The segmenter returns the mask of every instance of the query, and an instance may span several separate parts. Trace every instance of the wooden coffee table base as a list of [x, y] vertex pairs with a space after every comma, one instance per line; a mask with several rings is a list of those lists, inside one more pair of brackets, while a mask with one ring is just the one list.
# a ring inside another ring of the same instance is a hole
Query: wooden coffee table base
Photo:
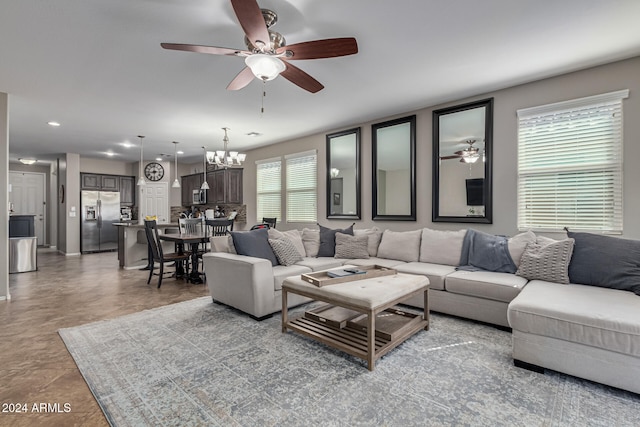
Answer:
[[[422, 275], [424, 282], [416, 289], [394, 298], [372, 308], [365, 308], [355, 300], [348, 302], [338, 294], [334, 294], [331, 290], [335, 286], [344, 286], [344, 284], [333, 285], [328, 287], [305, 289], [297, 285], [297, 279], [291, 278], [285, 280], [282, 287], [282, 333], [290, 329], [330, 346], [367, 361], [369, 371], [374, 370], [375, 361], [396, 347], [421, 329], [429, 330], [428, 287], [428, 279]], [[310, 298], [353, 310], [367, 315], [367, 325], [366, 330], [359, 330], [352, 328], [335, 328], [301, 316], [290, 320], [288, 316], [287, 301], [287, 296], [289, 292], [305, 296]], [[414, 319], [396, 335], [391, 339], [387, 339], [376, 336], [376, 317], [379, 313], [420, 293], [424, 294], [424, 314]], [[296, 286], [291, 286], [291, 280], [295, 280]]]

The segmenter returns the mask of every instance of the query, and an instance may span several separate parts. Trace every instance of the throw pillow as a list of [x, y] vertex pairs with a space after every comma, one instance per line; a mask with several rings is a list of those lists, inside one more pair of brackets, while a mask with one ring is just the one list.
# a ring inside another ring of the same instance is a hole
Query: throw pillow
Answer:
[[353, 235], [353, 223], [350, 227], [343, 229], [331, 229], [318, 224], [320, 232], [320, 245], [318, 251], [317, 257], [335, 257], [335, 236], [338, 231], [345, 234]]
[[640, 296], [640, 241], [588, 233], [567, 231], [568, 236], [575, 239], [575, 247], [573, 257], [569, 266], [569, 276], [572, 283], [597, 286], [630, 291]]
[[389, 230], [384, 230], [378, 250], [377, 257], [409, 262], [414, 262], [419, 260], [420, 245], [422, 230], [409, 231], [405, 232], [396, 232]]
[[508, 249], [514, 264], [518, 267], [520, 263], [520, 260], [528, 244], [536, 242], [536, 235], [532, 231], [528, 231], [516, 235], [508, 239]]
[[366, 235], [353, 236], [345, 233], [337, 232], [335, 235], [335, 258], [360, 259], [369, 259], [369, 254], [368, 247], [369, 237]]
[[268, 241], [268, 233], [266, 228], [247, 231], [232, 231], [231, 234], [233, 240], [233, 244], [236, 250], [237, 254], [266, 259], [272, 262], [273, 267], [274, 266], [278, 265], [278, 261]]
[[466, 229], [455, 231], [449, 231], [433, 230], [425, 227], [422, 231], [419, 262], [457, 266], [459, 265], [463, 242], [466, 233]]
[[280, 239], [285, 238], [291, 241], [294, 245], [298, 251], [303, 258], [306, 254], [306, 253], [302, 238], [300, 231], [294, 229], [292, 230], [282, 231], [271, 228], [267, 230], [268, 232], [269, 239]]
[[368, 239], [368, 243], [367, 247], [369, 256], [373, 257], [377, 256], [378, 249], [381, 239], [382, 235], [382, 231], [376, 227], [372, 227], [371, 229], [353, 230], [355, 236], [367, 235]]
[[565, 284], [570, 283], [568, 271], [569, 265], [574, 247], [575, 239], [570, 238], [547, 244], [536, 243], [529, 243], [521, 257], [519, 268], [515, 274], [530, 280], [541, 280]]
[[307, 228], [303, 228], [302, 233], [302, 240], [305, 251], [306, 257], [315, 257], [317, 256], [320, 244], [320, 239], [319, 230], [316, 230]]
[[287, 238], [283, 238], [279, 239], [267, 239], [276, 257], [281, 265], [287, 266], [295, 264], [295, 263], [303, 260], [303, 258], [291, 240]]

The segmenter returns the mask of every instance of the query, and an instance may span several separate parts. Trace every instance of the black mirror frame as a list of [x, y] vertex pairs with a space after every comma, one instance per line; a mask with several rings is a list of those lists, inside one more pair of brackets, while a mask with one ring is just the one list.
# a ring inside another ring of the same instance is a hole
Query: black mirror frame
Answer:
[[[433, 111], [433, 133], [432, 146], [433, 150], [432, 155], [433, 164], [432, 211], [432, 222], [438, 222], [465, 223], [481, 223], [492, 224], [492, 187], [493, 189], [492, 176], [493, 140], [493, 98], [486, 99], [446, 108]], [[439, 188], [440, 158], [439, 145], [440, 147], [439, 135], [440, 131], [439, 120], [441, 116], [481, 107], [485, 107], [485, 145], [484, 184], [483, 193], [485, 204], [484, 217], [443, 216], [439, 214]]]
[[[416, 221], [416, 177], [415, 173], [416, 169], [416, 115], [413, 115], [393, 120], [379, 123], [371, 125], [372, 133], [372, 219], [375, 221]], [[378, 213], [377, 194], [378, 194], [377, 165], [378, 164], [377, 157], [377, 131], [380, 129], [406, 123], [410, 123], [410, 187], [410, 214], [406, 215], [384, 215]]]
[[[354, 128], [326, 135], [326, 219], [361, 219], [361, 127]], [[356, 171], [355, 175], [356, 183], [356, 214], [352, 215], [346, 214], [331, 214], [331, 207], [332, 197], [331, 190], [331, 139], [348, 135], [355, 134], [356, 140]]]

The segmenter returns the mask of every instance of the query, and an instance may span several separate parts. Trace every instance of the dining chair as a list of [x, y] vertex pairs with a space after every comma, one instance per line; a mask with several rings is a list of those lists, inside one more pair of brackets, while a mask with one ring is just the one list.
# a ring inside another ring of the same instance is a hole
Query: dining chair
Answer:
[[271, 217], [263, 217], [262, 221], [264, 222], [262, 223], [268, 224], [270, 228], [276, 228], [277, 217], [269, 218]]
[[179, 228], [181, 234], [194, 234], [199, 233], [203, 231], [203, 222], [202, 218], [179, 218]]
[[[180, 263], [184, 263], [186, 271], [185, 277], [187, 277], [189, 268], [188, 263], [189, 257], [189, 253], [164, 253], [161, 241], [159, 240], [157, 224], [155, 220], [145, 220], [145, 231], [151, 255], [149, 274], [147, 282], [149, 284], [154, 274], [159, 276], [157, 287], [160, 289], [164, 273], [164, 264], [169, 262]], [[154, 273], [154, 265], [157, 261], [159, 265], [159, 273]]]
[[209, 219], [204, 221], [207, 229], [207, 235], [212, 236], [223, 236], [227, 234], [231, 231], [233, 231], [233, 225], [234, 221], [229, 219]]

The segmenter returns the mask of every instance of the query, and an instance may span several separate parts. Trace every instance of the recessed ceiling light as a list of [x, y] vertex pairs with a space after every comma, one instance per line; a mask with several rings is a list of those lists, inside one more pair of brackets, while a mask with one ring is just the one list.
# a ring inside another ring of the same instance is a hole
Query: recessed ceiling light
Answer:
[[26, 165], [30, 165], [34, 164], [37, 160], [36, 159], [24, 158], [19, 158], [18, 160], [22, 163]]
[[111, 157], [116, 155], [117, 154], [111, 151], [108, 151], [104, 153], [106, 154], [106, 155]]
[[176, 154], [183, 155], [184, 153], [184, 152], [179, 150], [179, 151], [176, 152]]
[[250, 132], [246, 134], [247, 136], [256, 137], [263, 135], [257, 132]]
[[60, 125], [60, 123], [55, 121], [49, 121], [47, 124], [54, 127], [59, 127]]
[[120, 143], [120, 145], [126, 148], [130, 148], [135, 147], [135, 145], [127, 141], [127, 142]]
[[162, 157], [157, 157], [155, 160], [159, 162], [164, 160], [163, 159]]

